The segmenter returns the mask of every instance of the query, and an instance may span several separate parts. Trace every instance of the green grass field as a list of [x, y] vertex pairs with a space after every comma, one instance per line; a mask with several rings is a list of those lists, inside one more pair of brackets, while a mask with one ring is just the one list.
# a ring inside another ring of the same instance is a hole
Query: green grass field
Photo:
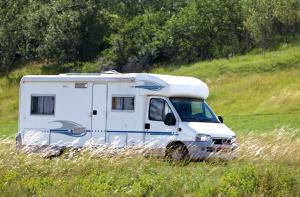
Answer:
[[14, 148], [14, 142], [13, 138], [17, 130], [18, 102], [18, 82], [23, 74], [39, 74], [44, 73], [41, 65], [29, 65], [13, 72], [7, 77], [0, 79], [0, 137], [0, 196], [61, 196], [65, 195], [80, 196], [130, 196], [134, 195], [141, 196], [170, 196], [174, 195], [189, 196], [300, 196], [300, 46], [283, 45], [275, 51], [263, 52], [254, 52], [247, 55], [174, 67], [158, 68], [152, 72], [166, 74], [192, 76], [199, 78], [206, 82], [210, 88], [210, 94], [208, 102], [217, 114], [224, 117], [225, 124], [232, 128], [237, 134], [239, 146], [238, 158], [227, 162], [216, 160], [204, 162], [193, 162], [186, 166], [177, 166], [171, 165], [158, 158], [147, 158], [140, 156], [132, 156], [98, 157], [90, 152], [82, 152], [78, 153], [68, 152], [60, 157], [52, 159], [44, 159], [37, 155], [16, 154]]

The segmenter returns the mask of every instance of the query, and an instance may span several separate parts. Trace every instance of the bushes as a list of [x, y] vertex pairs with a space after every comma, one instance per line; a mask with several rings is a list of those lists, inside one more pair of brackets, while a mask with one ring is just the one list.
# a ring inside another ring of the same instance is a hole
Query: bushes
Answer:
[[[105, 47], [105, 42], [104, 38], [109, 30], [109, 16], [100, 8], [100, 4], [93, 1], [83, 1], [70, 0], [66, 1], [55, 1], [49, 4], [42, 4], [41, 7], [47, 8], [48, 12], [43, 14], [49, 15], [49, 17], [44, 24], [40, 13], [41, 9], [37, 10], [34, 17], [30, 21], [32, 26], [28, 29], [36, 29], [36, 32], [41, 25], [44, 30], [40, 32], [42, 39], [38, 42], [39, 44], [37, 47], [38, 56], [45, 58], [51, 61], [55, 61], [61, 63], [80, 60], [81, 61], [92, 60], [99, 52], [99, 51]], [[31, 21], [39, 21], [38, 25]]]
[[129, 21], [119, 30], [117, 34], [112, 35], [110, 41], [111, 47], [105, 51], [104, 56], [113, 61], [119, 70], [131, 71], [132, 70], [141, 70], [149, 68], [149, 65], [162, 62], [175, 63], [195, 61], [201, 59], [206, 59], [226, 56], [241, 52], [243, 48], [239, 46], [242, 41], [243, 26], [241, 18], [241, 8], [240, 3], [236, 0], [218, 1], [202, 0], [192, 1], [185, 7], [175, 14], [169, 14], [164, 11], [154, 12], [147, 12], [141, 15], [135, 17]]
[[0, 4], [0, 72], [7, 72], [25, 61], [40, 60], [60, 64], [81, 61], [96, 61], [98, 58], [102, 68], [112, 68], [122, 71], [133, 71], [150, 69], [157, 64], [176, 64], [221, 57], [226, 57], [245, 52], [257, 46], [266, 49], [271, 47], [279, 42], [288, 42], [300, 33], [300, 17], [299, 13], [300, 3], [296, 0], [174, 0], [160, 1], [155, 0], [143, 1], [137, 1], [133, 0], [122, 2], [114, 0], [95, 1], [91, 0], [86, 1], [72, 0], [55, 1], [41, 0], [23, 1], [3, 0]]
[[24, 58], [24, 54], [22, 51], [24, 47], [23, 36], [22, 32], [24, 20], [23, 16], [21, 14], [26, 6], [26, 0], [22, 0], [20, 1], [1, 1], [0, 4], [0, 72], [7, 72], [10, 68], [10, 66], [17, 62], [17, 60]]
[[288, 42], [291, 38], [296, 37], [300, 32], [300, 17], [299, 13], [300, 5], [296, 0], [290, 0], [286, 1], [280, 0], [266, 1], [248, 0], [244, 1], [238, 0], [213, 1], [209, 0], [193, 0], [188, 2], [185, 6], [172, 12], [166, 12], [166, 10], [153, 12], [146, 12], [130, 19], [114, 34], [110, 36], [110, 47], [102, 54], [110, 63], [109, 65], [120, 71], [131, 71], [146, 70], [153, 67], [153, 65], [164, 63], [175, 64], [190, 62], [194, 62], [198, 60], [226, 57], [246, 52], [255, 47], [270, 48], [279, 42]]
[[216, 57], [227, 57], [227, 55], [241, 52], [240, 42], [242, 42], [242, 34], [243, 27], [242, 23], [240, 2], [236, 0], [225, 0], [227, 1], [219, 0], [215, 1], [205, 0], [199, 0], [197, 1], [193, 1], [176, 16], [172, 17], [168, 23], [166, 29], [169, 33], [169, 44], [175, 61], [186, 62], [195, 61], [199, 59], [208, 59]]
[[114, 64], [118, 70], [122, 71], [122, 70], [126, 71], [141, 70], [158, 60], [158, 58], [162, 58], [164, 54], [163, 53], [165, 42], [163, 26], [165, 22], [167, 17], [164, 12], [148, 12], [144, 14], [136, 17], [124, 24], [123, 28], [119, 30], [118, 34], [115, 34], [110, 37], [110, 41], [111, 47], [104, 52], [104, 56], [110, 60], [114, 62]]
[[254, 40], [256, 41], [257, 45], [263, 48], [267, 48], [273, 45], [277, 42], [282, 40], [286, 42], [288, 41], [288, 35], [295, 35], [300, 32], [300, 2], [296, 0], [285, 0], [287, 1], [279, 0], [247, 0], [244, 6], [244, 11], [245, 17], [244, 24]]
[[100, 51], [107, 47], [105, 38], [110, 30], [110, 16], [103, 8], [99, 2], [91, 1], [66, 0], [62, 1], [43, 1], [39, 0], [16, 2], [9, 0], [1, 1], [0, 15], [1, 19], [0, 30], [0, 56], [1, 64], [0, 71], [11, 70], [19, 60], [25, 61], [29, 60], [44, 59], [48, 62], [53, 62], [61, 64], [67, 62], [92, 60], [98, 55]]

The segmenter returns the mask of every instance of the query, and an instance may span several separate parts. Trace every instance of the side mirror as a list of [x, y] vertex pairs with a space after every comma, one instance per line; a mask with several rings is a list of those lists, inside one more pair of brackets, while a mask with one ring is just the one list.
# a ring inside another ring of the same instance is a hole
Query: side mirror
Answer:
[[218, 116], [219, 121], [222, 123], [223, 123], [223, 119], [222, 116]]
[[165, 116], [164, 123], [165, 124], [169, 126], [177, 125], [176, 124], [176, 119], [173, 113], [169, 113]]

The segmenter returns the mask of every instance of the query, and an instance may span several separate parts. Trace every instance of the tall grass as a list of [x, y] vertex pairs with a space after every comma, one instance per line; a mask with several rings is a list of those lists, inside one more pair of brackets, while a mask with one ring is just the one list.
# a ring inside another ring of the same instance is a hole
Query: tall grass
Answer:
[[295, 132], [283, 128], [264, 135], [249, 134], [239, 138], [238, 158], [232, 161], [212, 160], [204, 162], [193, 162], [186, 166], [171, 165], [161, 159], [153, 158], [146, 158], [139, 154], [118, 154], [113, 156], [109, 154], [97, 154], [93, 151], [84, 151], [78, 152], [70, 151], [57, 158], [49, 159], [44, 159], [38, 154], [15, 154], [14, 143], [11, 139], [0, 139], [0, 185], [1, 195], [40, 196], [55, 196], [67, 195], [78, 196], [121, 195], [130, 196], [135, 195], [168, 196], [172, 195], [189, 196], [255, 196], [259, 195], [276, 196], [299, 196], [300, 182], [299, 154], [300, 148], [300, 139], [289, 133]]

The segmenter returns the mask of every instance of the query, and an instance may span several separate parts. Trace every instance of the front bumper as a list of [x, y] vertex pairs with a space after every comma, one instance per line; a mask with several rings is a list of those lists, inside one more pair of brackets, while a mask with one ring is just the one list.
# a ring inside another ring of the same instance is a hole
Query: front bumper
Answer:
[[204, 142], [190, 141], [186, 141], [182, 143], [184, 143], [188, 149], [189, 153], [190, 159], [195, 160], [205, 160], [215, 158], [226, 159], [230, 160], [236, 158], [237, 150], [237, 144], [228, 144], [216, 145], [210, 142]]

